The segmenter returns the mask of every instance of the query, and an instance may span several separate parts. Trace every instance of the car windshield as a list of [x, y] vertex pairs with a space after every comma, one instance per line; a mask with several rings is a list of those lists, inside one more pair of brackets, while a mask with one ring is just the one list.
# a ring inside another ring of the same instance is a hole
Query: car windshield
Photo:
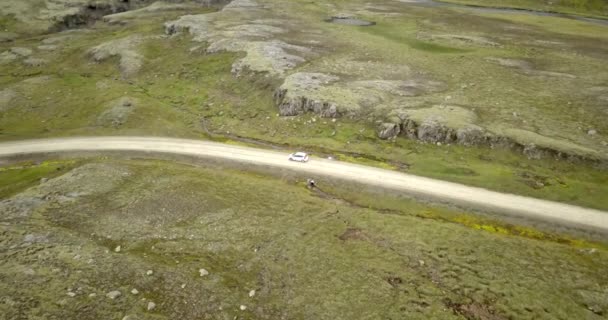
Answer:
[[295, 152], [294, 157], [304, 157], [307, 155], [304, 153], [296, 153]]

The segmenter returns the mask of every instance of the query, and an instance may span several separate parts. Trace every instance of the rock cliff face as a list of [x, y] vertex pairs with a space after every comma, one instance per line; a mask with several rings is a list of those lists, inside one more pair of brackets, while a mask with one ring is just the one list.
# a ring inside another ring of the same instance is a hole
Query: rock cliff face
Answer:
[[414, 110], [408, 110], [402, 113], [397, 117], [401, 120], [398, 124], [400, 128], [400, 133], [408, 138], [430, 143], [455, 143], [468, 146], [486, 144], [488, 137], [484, 129], [474, 124], [476, 117], [472, 112], [461, 107], [449, 106], [438, 106], [430, 108]]
[[293, 116], [302, 114], [308, 112], [313, 112], [323, 117], [329, 117], [334, 118], [340, 116], [337, 105], [338, 101], [329, 96], [309, 94], [312, 92], [318, 92], [322, 86], [338, 81], [339, 77], [317, 73], [297, 73], [287, 77], [282, 86], [275, 90], [274, 97], [275, 103], [279, 109], [279, 114], [283, 116]]
[[[510, 149], [523, 154], [530, 159], [538, 159], [549, 158], [570, 161], [596, 160], [604, 164], [602, 159], [596, 151], [573, 144], [565, 145], [563, 141], [553, 139], [539, 135], [535, 133], [522, 130], [515, 130], [518, 132], [493, 132], [473, 123], [457, 122], [450, 122], [428, 110], [437, 111], [436, 107], [423, 110], [413, 110], [408, 114], [401, 114], [398, 122], [383, 122], [376, 128], [379, 139], [391, 139], [401, 136], [427, 143], [440, 144], [457, 144], [467, 146], [488, 146], [492, 148]], [[460, 107], [448, 107], [454, 109]]]

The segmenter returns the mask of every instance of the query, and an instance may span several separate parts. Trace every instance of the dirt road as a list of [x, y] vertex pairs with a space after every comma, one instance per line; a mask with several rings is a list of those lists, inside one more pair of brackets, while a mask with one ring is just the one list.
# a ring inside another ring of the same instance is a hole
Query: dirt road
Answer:
[[93, 151], [140, 151], [215, 158], [292, 170], [308, 174], [312, 177], [321, 176], [343, 179], [374, 186], [382, 187], [402, 192], [411, 195], [466, 206], [477, 209], [510, 214], [608, 232], [608, 212], [509, 194], [500, 193], [478, 188], [381, 169], [337, 161], [313, 158], [309, 163], [288, 162], [286, 153], [204, 141], [150, 137], [83, 137], [34, 140], [0, 143], [0, 157], [28, 154], [36, 154], [54, 152]]

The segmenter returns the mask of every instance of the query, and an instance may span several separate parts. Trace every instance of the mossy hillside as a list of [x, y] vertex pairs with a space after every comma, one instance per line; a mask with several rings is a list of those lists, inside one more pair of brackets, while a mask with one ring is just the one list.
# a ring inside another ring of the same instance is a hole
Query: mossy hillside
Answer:
[[[605, 123], [602, 123], [600, 102], [589, 98], [580, 88], [582, 80], [590, 87], [602, 82], [605, 73], [591, 70], [604, 70], [594, 52], [589, 56], [578, 57], [570, 54], [559, 54], [552, 50], [537, 48], [527, 51], [522, 51], [524, 45], [512, 40], [503, 47], [476, 47], [465, 53], [455, 54], [443, 53], [429, 54], [428, 50], [419, 50], [410, 46], [409, 41], [416, 36], [415, 29], [408, 33], [411, 22], [401, 23], [401, 19], [394, 18], [381, 21], [375, 28], [354, 29], [353, 45], [359, 45], [355, 51], [361, 50], [370, 54], [370, 59], [378, 59], [396, 64], [406, 64], [414, 70], [426, 72], [430, 78], [447, 83], [450, 89], [440, 94], [428, 95], [420, 99], [428, 103], [451, 103], [468, 107], [478, 115], [480, 124], [492, 131], [497, 123], [537, 132], [550, 137], [568, 135], [568, 139], [584, 146], [591, 146], [597, 143], [589, 140], [585, 128], [597, 127], [605, 131]], [[490, 56], [521, 56], [525, 58], [534, 61], [538, 68], [575, 75], [575, 79], [537, 75], [499, 66], [484, 59]], [[493, 36], [492, 27], [486, 28], [489, 23], [485, 23], [476, 27], [483, 27], [489, 35]], [[591, 36], [588, 41], [598, 42]], [[368, 40], [365, 34], [369, 34], [373, 37]], [[376, 37], [392, 40], [383, 41]], [[476, 18], [473, 23], [483, 19]], [[594, 34], [589, 29], [587, 34]], [[375, 52], [374, 48], [382, 49]]]
[[[356, 61], [368, 61], [367, 69], [363, 65], [360, 74], [375, 74], [371, 68], [377, 61], [389, 65], [406, 65], [412, 72], [401, 76], [412, 78], [428, 78], [446, 83], [448, 88], [442, 92], [407, 99], [405, 107], [429, 104], [451, 103], [465, 107], [478, 115], [479, 125], [491, 132], [504, 133], [503, 125], [537, 133], [539, 138], [537, 145], [548, 139], [562, 140], [558, 150], [570, 150], [569, 146], [582, 145], [571, 150], [574, 155], [585, 149], [604, 149], [599, 138], [589, 137], [586, 133], [590, 128], [605, 131], [605, 122], [601, 121], [602, 101], [579, 88], [597, 86], [605, 76], [602, 65], [606, 57], [606, 50], [597, 45], [596, 29], [603, 27], [581, 22], [571, 31], [580, 34], [576, 38], [560, 31], [569, 28], [570, 19], [546, 17], [566, 21], [557, 32], [547, 31], [531, 26], [516, 25], [506, 20], [488, 19], [470, 12], [460, 13], [468, 18], [462, 19], [447, 9], [408, 7], [407, 11], [396, 10], [395, 14], [362, 15], [358, 17], [378, 22], [377, 26], [364, 28], [329, 24], [315, 25], [333, 38], [332, 55]], [[362, 4], [354, 2], [335, 2], [330, 5], [299, 4], [298, 8], [308, 10], [306, 17], [311, 24], [334, 12], [355, 12]], [[532, 70], [503, 67], [487, 59], [495, 56], [510, 57], [531, 61]], [[467, 37], [475, 35], [470, 42], [451, 43], [443, 40], [427, 40], [428, 35], [421, 37], [421, 31], [450, 39], [446, 35]], [[300, 68], [307, 72], [327, 71], [328, 58], [323, 58], [317, 67], [317, 60]], [[576, 51], [564, 50], [558, 51], [551, 43]], [[412, 46], [413, 42], [426, 42], [428, 46]], [[595, 152], [584, 152], [587, 156], [595, 158]], [[345, 65], [343, 58], [337, 58], [337, 62]], [[518, 135], [506, 136], [517, 141]], [[445, 46], [459, 50], [443, 50]], [[379, 114], [388, 109], [378, 109]], [[606, 151], [599, 151], [604, 157]]]
[[517, 14], [502, 15], [493, 13], [483, 13], [479, 15], [507, 21], [512, 21], [527, 25], [533, 26], [539, 29], [558, 34], [577, 36], [584, 34], [588, 37], [603, 39], [607, 37], [605, 32], [606, 26], [597, 24], [589, 23], [584, 21], [560, 18], [558, 17]]
[[549, 2], [532, 0], [510, 0], [506, 1], [496, 0], [439, 0], [443, 2], [461, 4], [485, 7], [508, 8], [524, 9], [548, 12], [555, 12], [603, 18], [608, 18], [608, 3], [604, 0], [562, 0]]
[[[283, 316], [294, 319], [329, 316], [337, 319], [386, 316], [416, 318], [457, 319], [462, 306], [474, 306], [502, 317], [552, 316], [600, 318], [592, 312], [606, 307], [600, 294], [607, 262], [605, 249], [601, 246], [562, 244], [532, 236], [518, 236], [489, 230], [491, 224], [468, 215], [457, 214], [471, 222], [457, 223], [428, 218], [428, 211], [451, 214], [449, 209], [435, 209], [401, 200], [383, 202], [382, 206], [393, 204], [391, 215], [379, 208], [345, 204], [339, 200], [324, 199], [306, 189], [303, 183], [228, 170], [195, 168], [161, 162], [108, 160], [87, 165], [101, 178], [117, 175], [121, 177], [113, 189], [103, 194], [77, 197], [74, 201], [42, 208], [30, 217], [24, 216], [3, 227], [2, 242], [14, 246], [10, 251], [11, 259], [2, 259], [1, 274], [10, 281], [2, 283], [2, 289], [14, 303], [3, 305], [3, 313], [10, 316], [31, 316], [42, 312], [48, 316], [93, 318], [135, 315], [141, 318], [190, 318], [204, 315], [213, 318], [231, 318], [244, 315], [263, 319]], [[335, 192], [348, 198], [364, 196], [361, 192], [338, 188]], [[113, 301], [104, 296], [113, 289], [123, 294]], [[158, 305], [153, 311], [146, 311], [148, 300]], [[211, 274], [200, 278], [199, 268], [205, 268]], [[95, 184], [95, 177], [88, 177], [83, 183]], [[62, 192], [77, 192], [67, 184]], [[129, 293], [134, 287], [140, 292], [137, 296]], [[249, 290], [257, 290], [254, 297], [248, 297]], [[30, 259], [30, 252], [36, 252], [36, 259]]]
[[40, 163], [26, 163], [0, 168], [0, 199], [4, 199], [40, 182], [41, 179], [50, 179], [66, 172], [78, 164], [74, 161], [69, 160], [67, 161], [47, 161]]
[[[51, 53], [34, 53], [52, 62], [45, 67], [25, 68], [18, 62], [5, 66], [7, 71], [0, 78], [2, 85], [18, 92], [20, 96], [13, 101], [14, 107], [0, 117], [1, 140], [49, 136], [130, 134], [135, 135], [163, 135], [194, 138], [209, 137], [226, 141], [238, 137], [250, 138], [292, 149], [304, 149], [317, 153], [394, 168], [404, 168], [413, 173], [497, 190], [606, 209], [606, 174], [589, 166], [557, 162], [552, 160], [533, 161], [501, 150], [424, 145], [401, 138], [393, 142], [378, 141], [375, 130], [375, 117], [367, 116], [360, 119], [340, 119], [335, 122], [312, 115], [285, 118], [277, 116], [278, 110], [272, 99], [273, 92], [281, 84], [280, 80], [257, 74], [235, 77], [230, 74], [231, 65], [240, 55], [223, 53], [207, 54], [186, 36], [148, 40], [137, 48], [144, 58], [143, 67], [136, 76], [121, 80], [117, 60], [93, 64], [86, 52], [101, 43], [135, 34], [157, 36], [162, 34], [162, 20], [175, 18], [179, 13], [173, 12], [163, 18], [131, 21], [126, 26], [98, 24], [95, 28], [66, 43], [62, 49]], [[402, 77], [420, 77], [443, 81], [450, 87], [450, 91], [426, 95], [425, 99], [411, 98], [411, 104], [428, 103], [458, 105], [476, 113], [477, 121], [522, 124], [523, 120], [513, 116], [512, 112], [538, 114], [537, 123], [528, 123], [529, 128], [543, 130], [550, 123], [552, 129], [579, 130], [584, 137], [586, 129], [592, 126], [600, 132], [606, 129], [594, 97], [569, 99], [583, 92], [563, 89], [567, 102], [521, 72], [484, 60], [489, 56], [521, 58], [529, 53], [515, 41], [502, 43], [503, 47], [476, 46], [463, 48], [466, 53], [434, 53], [410, 47], [407, 39], [416, 39], [416, 30], [423, 27], [444, 34], [450, 30], [437, 22], [444, 20], [468, 33], [483, 34], [486, 29], [490, 39], [501, 30], [495, 19], [475, 18], [457, 20], [450, 12], [415, 8], [401, 18], [376, 16], [364, 17], [380, 22], [375, 26], [362, 29], [320, 22], [329, 12], [317, 4], [295, 2], [286, 8], [291, 15], [295, 9], [301, 9], [300, 16], [336, 41], [326, 48], [330, 53], [297, 70], [310, 71], [316, 66], [332, 66], [337, 70], [357, 70], [373, 79], [387, 73], [392, 80]], [[550, 38], [583, 48], [578, 64], [561, 65], [560, 59], [574, 59], [576, 53], [558, 52], [539, 46], [533, 51], [535, 67], [574, 74], [596, 84], [601, 80], [603, 68], [598, 57], [606, 53], [593, 45], [597, 40], [588, 35], [580, 36], [574, 44], [571, 36], [551, 33]], [[111, 102], [129, 95], [139, 101], [125, 123], [118, 127], [100, 125], [98, 119], [110, 106]], [[522, 44], [546, 31], [527, 26], [525, 32], [513, 31]], [[35, 47], [43, 37], [19, 40], [10, 46]], [[334, 9], [347, 11], [356, 2], [342, 1]], [[526, 85], [510, 91], [498, 85], [497, 78], [510, 86]], [[51, 76], [35, 83], [23, 83], [27, 78]], [[541, 54], [546, 54], [546, 62], [539, 64]], [[529, 107], [528, 99], [534, 99], [534, 108]], [[487, 72], [478, 71], [480, 65], [487, 67]], [[522, 110], [509, 107], [520, 103]], [[552, 86], [558, 88], [562, 80], [556, 81]], [[494, 101], [495, 96], [510, 102]], [[596, 48], [590, 56], [588, 48]], [[382, 40], [389, 34], [390, 41]]]

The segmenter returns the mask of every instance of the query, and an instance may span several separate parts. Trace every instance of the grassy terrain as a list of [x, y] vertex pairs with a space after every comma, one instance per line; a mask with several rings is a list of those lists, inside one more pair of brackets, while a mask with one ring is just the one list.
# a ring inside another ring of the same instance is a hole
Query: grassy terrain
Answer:
[[604, 0], [563, 0], [551, 1], [529, 0], [511, 0], [507, 1], [497, 0], [439, 0], [442, 2], [488, 7], [524, 9], [548, 12], [554, 12], [604, 18], [608, 17], [608, 2]]
[[[551, 241], [541, 233], [504, 232], [501, 227], [465, 214], [394, 199], [367, 208], [368, 195], [342, 188], [331, 188], [330, 192], [356, 201], [352, 204], [310, 191], [292, 178], [278, 179], [226, 169], [189, 167], [161, 162], [108, 160], [87, 164], [16, 195], [1, 203], [4, 213], [0, 226], [0, 299], [0, 311], [8, 318], [71, 318], [88, 319], [111, 318], [165, 319], [186, 318], [310, 319], [315, 318], [348, 319], [406, 318], [411, 319], [528, 319], [575, 318], [598, 319], [607, 307], [604, 290], [608, 282], [604, 271], [608, 265], [608, 251], [601, 245], [580, 241]], [[122, 295], [112, 300], [105, 295], [117, 289]], [[205, 277], [198, 275], [201, 267], [210, 273]], [[44, 200], [32, 201], [50, 192]], [[37, 175], [37, 168], [26, 169]], [[156, 306], [148, 311], [149, 302]]]
[[4, 199], [21, 191], [36, 183], [40, 182], [40, 179], [46, 178], [47, 179], [64, 173], [73, 167], [74, 163], [75, 162], [69, 161], [58, 162], [51, 161], [38, 164], [25, 164], [22, 166], [16, 166], [5, 168], [0, 168], [0, 199]]
[[[421, 144], [401, 137], [394, 142], [377, 140], [373, 118], [328, 120], [309, 115], [285, 118], [279, 117], [271, 95], [281, 80], [257, 75], [245, 75], [237, 78], [230, 74], [231, 65], [240, 55], [231, 53], [205, 54], [188, 37], [149, 38], [136, 49], [144, 58], [143, 66], [137, 75], [124, 80], [120, 75], [118, 58], [99, 63], [93, 62], [86, 52], [94, 46], [131, 35], [156, 36], [163, 34], [162, 23], [183, 13], [173, 12], [120, 25], [97, 24], [91, 31], [80, 31], [53, 52], [35, 51], [34, 56], [49, 60], [49, 64], [39, 67], [28, 67], [17, 61], [1, 66], [0, 87], [18, 93], [8, 110], [0, 114], [0, 141], [39, 137], [85, 135], [151, 135], [214, 139], [230, 141], [241, 137], [260, 141], [262, 146], [275, 145], [285, 149], [305, 149], [314, 153], [389, 168], [399, 168], [416, 174], [508, 192], [608, 210], [608, 173], [600, 168], [545, 159], [538, 161], [501, 149]], [[598, 143], [602, 136], [590, 138], [585, 131], [593, 127], [601, 134], [608, 130], [601, 101], [580, 88], [602, 86], [607, 76], [604, 61], [608, 56], [603, 27], [559, 18], [477, 15], [450, 10], [395, 6], [398, 16], [376, 14], [372, 11], [362, 12], [360, 17], [378, 22], [377, 26], [366, 28], [320, 23], [328, 14], [328, 8], [318, 3], [295, 1], [285, 8], [284, 14], [334, 39], [325, 49], [331, 53], [299, 67], [298, 71], [313, 71], [324, 64], [337, 70], [351, 66], [353, 61], [368, 61], [410, 68], [412, 74], [445, 82], [449, 91], [409, 99], [412, 104], [448, 103], [473, 108], [481, 122], [493, 128], [514, 125], [550, 135], [558, 135], [578, 143]], [[576, 75], [577, 79], [536, 77], [486, 61], [487, 56], [531, 60], [537, 68]], [[125, 95], [137, 100], [126, 120], [115, 126], [99, 120], [100, 116]], [[419, 33], [475, 35], [499, 42], [499, 47], [429, 39]], [[18, 46], [36, 48], [47, 35], [19, 39], [11, 44], [0, 44], [2, 49]], [[331, 11], [353, 12], [365, 5], [357, 1], [333, 1]], [[544, 44], [530, 44], [539, 39], [562, 44], [557, 48]], [[299, 40], [302, 34], [293, 32], [293, 40]], [[363, 71], [377, 76], [372, 69]]]

